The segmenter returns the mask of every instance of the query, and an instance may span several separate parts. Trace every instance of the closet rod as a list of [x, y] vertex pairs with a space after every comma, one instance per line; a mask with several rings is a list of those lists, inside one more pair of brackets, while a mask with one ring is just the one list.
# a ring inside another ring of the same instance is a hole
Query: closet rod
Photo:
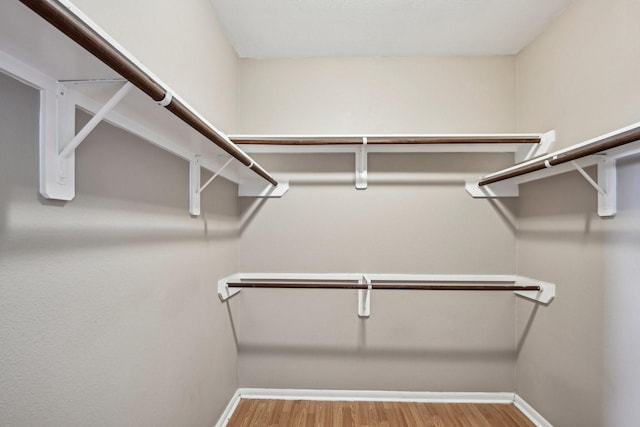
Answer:
[[19, 0], [25, 5], [81, 46], [157, 102], [162, 102], [164, 106], [176, 116], [237, 160], [274, 186], [279, 184], [272, 176], [232, 142], [223, 134], [212, 127], [202, 119], [189, 107], [179, 100], [175, 98], [139, 66], [96, 32], [86, 23], [65, 6], [56, 0]]
[[[415, 285], [396, 282], [371, 283], [371, 288], [377, 290], [435, 290], [458, 291], [541, 291], [542, 287], [534, 285], [453, 285], [435, 284], [421, 284]], [[246, 281], [242, 282], [231, 282], [227, 283], [229, 288], [251, 288], [276, 289], [368, 289], [369, 285], [364, 283], [344, 282], [303, 282], [299, 283], [289, 282], [253, 282]]]
[[319, 145], [361, 145], [363, 142], [363, 137], [367, 138], [367, 145], [395, 145], [393, 144], [420, 145], [459, 144], [535, 144], [540, 143], [541, 138], [537, 136], [530, 137], [526, 136], [501, 137], [497, 136], [494, 137], [472, 136], [369, 136], [363, 135], [362, 137], [355, 136], [333, 137], [294, 137], [296, 136], [270, 137], [232, 136], [231, 138], [236, 144], [253, 145], [283, 145], [281, 146], [298, 145], [308, 146]]
[[538, 160], [524, 163], [497, 173], [485, 177], [480, 180], [478, 185], [483, 186], [523, 175], [550, 167], [568, 162], [595, 154], [627, 144], [640, 140], [640, 127], [636, 127], [620, 133], [615, 134], [589, 144], [582, 145], [566, 151], [550, 154]]

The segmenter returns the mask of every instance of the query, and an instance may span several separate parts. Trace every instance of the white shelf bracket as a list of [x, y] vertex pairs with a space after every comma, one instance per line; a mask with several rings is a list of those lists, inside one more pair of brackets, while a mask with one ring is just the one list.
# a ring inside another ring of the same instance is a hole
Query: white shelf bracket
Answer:
[[241, 281], [241, 274], [234, 274], [221, 279], [218, 282], [218, 295], [221, 301], [224, 302], [236, 295], [242, 290], [240, 289], [230, 289], [228, 286], [228, 282], [237, 282]]
[[228, 159], [226, 163], [211, 176], [205, 183], [201, 185], [201, 155], [196, 155], [194, 159], [189, 162], [189, 196], [190, 194], [189, 203], [189, 213], [194, 216], [199, 216], [201, 212], [201, 194], [224, 170], [228, 165], [232, 163], [233, 158]]
[[372, 283], [371, 279], [364, 275], [363, 275], [360, 281], [360, 283], [368, 284], [367, 289], [359, 289], [357, 299], [358, 297], [358, 314], [359, 318], [365, 319], [370, 317], [371, 311], [371, 299]]
[[518, 149], [515, 154], [515, 162], [518, 163], [526, 161], [531, 159], [537, 157], [547, 154], [551, 151], [556, 141], [556, 132], [552, 130], [541, 135], [540, 143], [534, 145], [531, 147], [525, 147]]
[[368, 164], [367, 141], [367, 137], [363, 137], [361, 146], [356, 149], [355, 158], [356, 167], [355, 174], [355, 185], [356, 189], [366, 189], [367, 187]]
[[583, 168], [574, 161], [570, 161], [572, 165], [598, 193], [598, 215], [601, 217], [611, 217], [615, 216], [617, 209], [617, 183], [616, 160], [605, 156], [600, 156], [597, 162], [597, 182], [586, 173]]
[[514, 291], [515, 294], [528, 299], [547, 305], [555, 298], [556, 293], [555, 284], [541, 281], [526, 277], [520, 276], [515, 276], [515, 284], [525, 286], [536, 285], [540, 287], [540, 291]]
[[606, 195], [606, 193], [604, 189], [585, 172], [583, 168], [574, 161], [571, 161], [572, 166], [577, 170], [594, 189], [601, 195]]
[[[41, 141], [40, 149], [41, 153], [40, 169], [41, 183], [41, 194], [48, 198], [69, 201], [75, 197], [75, 150], [108, 114], [134, 87], [131, 83], [127, 82], [105, 103], [76, 135], [75, 130], [76, 122], [75, 118], [76, 104], [72, 96], [68, 96], [65, 84], [60, 82], [57, 86], [56, 107], [56, 139], [51, 138], [45, 141]], [[94, 82], [102, 82], [98, 80]]]
[[604, 157], [597, 162], [597, 177], [599, 185], [602, 188], [603, 192], [598, 194], [598, 213], [600, 217], [614, 217], [617, 211], [617, 173], [616, 160]]
[[[59, 160], [58, 137], [61, 118], [60, 104], [62, 100], [61, 85], [53, 78], [28, 65], [15, 57], [0, 50], [0, 71], [38, 90], [40, 95], [39, 106], [39, 148], [40, 156], [39, 167], [40, 171], [39, 184], [40, 193], [47, 199], [70, 200], [75, 196], [73, 152], [68, 158], [67, 177], [63, 181], [59, 176]], [[71, 140], [75, 128], [71, 127], [71, 135], [65, 140]]]
[[189, 213], [193, 216], [199, 216], [201, 212], [201, 199], [200, 195], [201, 173], [200, 155], [196, 155], [194, 159], [189, 162]]

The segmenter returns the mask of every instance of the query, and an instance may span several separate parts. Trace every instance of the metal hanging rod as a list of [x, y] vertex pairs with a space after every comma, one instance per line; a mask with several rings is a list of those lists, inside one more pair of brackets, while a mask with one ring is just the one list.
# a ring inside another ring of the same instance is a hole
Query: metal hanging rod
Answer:
[[535, 285], [474, 285], [464, 284], [460, 285], [440, 284], [409, 284], [398, 282], [383, 282], [367, 284], [366, 283], [344, 282], [256, 282], [245, 281], [241, 282], [227, 282], [228, 288], [250, 288], [273, 289], [349, 289], [364, 290], [368, 289], [381, 290], [435, 290], [458, 291], [541, 291], [542, 287]]
[[154, 100], [241, 163], [274, 186], [279, 184], [272, 176], [222, 133], [203, 120], [198, 114], [167, 90], [143, 69], [122, 52], [116, 48], [67, 7], [57, 0], [19, 0], [25, 5], [96, 57]]
[[316, 136], [275, 135], [271, 136], [240, 135], [230, 137], [236, 144], [257, 145], [358, 145], [363, 144], [363, 138], [367, 139], [367, 145], [392, 145], [396, 144], [421, 145], [462, 144], [539, 144], [542, 138], [538, 135], [479, 135], [371, 135], [324, 136], [320, 135]]
[[478, 183], [478, 186], [484, 186], [527, 174], [572, 161], [638, 141], [640, 138], [640, 124], [638, 124], [603, 136], [573, 147], [555, 152], [538, 159], [528, 161], [496, 173], [482, 177]]

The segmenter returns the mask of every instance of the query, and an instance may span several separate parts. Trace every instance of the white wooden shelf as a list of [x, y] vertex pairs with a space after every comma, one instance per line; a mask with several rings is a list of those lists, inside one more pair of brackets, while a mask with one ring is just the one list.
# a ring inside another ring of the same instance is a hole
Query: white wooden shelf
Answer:
[[[198, 176], [201, 166], [233, 182], [240, 184], [242, 195], [259, 196], [282, 194], [289, 188], [287, 183], [278, 186], [276, 193], [270, 190], [271, 184], [255, 184], [261, 180], [249, 168], [259, 167], [254, 161], [244, 163], [235, 160], [221, 171], [230, 157], [228, 153], [135, 87], [117, 99], [113, 97], [125, 83], [121, 76], [20, 2], [16, 1], [0, 1], [0, 71], [13, 77], [39, 90], [41, 94], [40, 117], [40, 143], [41, 157], [40, 191], [45, 197], [70, 201], [75, 195], [75, 161], [73, 148], [64, 157], [65, 145], [75, 136], [75, 110], [79, 109], [97, 115], [110, 101], [113, 105], [105, 113], [104, 120], [190, 162], [192, 180]], [[52, 2], [71, 12], [84, 25], [113, 47], [120, 54], [170, 94], [169, 98], [181, 105], [200, 122], [223, 140], [228, 140], [226, 136], [212, 125], [134, 57], [67, 0]], [[190, 213], [199, 215], [200, 183], [191, 182], [190, 187]]]
[[355, 157], [355, 187], [361, 190], [368, 187], [368, 153], [513, 153], [517, 162], [547, 153], [555, 140], [555, 132], [551, 131], [543, 134], [485, 134], [394, 134], [294, 135], [229, 135], [230, 139], [248, 153], [255, 154], [286, 154], [353, 153]]
[[[533, 181], [572, 171], [578, 171], [585, 179], [598, 192], [598, 214], [602, 217], [614, 217], [617, 209], [617, 168], [616, 163], [618, 159], [640, 155], [640, 121], [597, 137], [545, 155], [525, 161], [516, 165], [466, 183], [466, 189], [473, 197], [480, 198], [515, 197], [519, 196], [519, 184]], [[597, 176], [595, 180], [584, 171], [585, 167], [597, 165]]]

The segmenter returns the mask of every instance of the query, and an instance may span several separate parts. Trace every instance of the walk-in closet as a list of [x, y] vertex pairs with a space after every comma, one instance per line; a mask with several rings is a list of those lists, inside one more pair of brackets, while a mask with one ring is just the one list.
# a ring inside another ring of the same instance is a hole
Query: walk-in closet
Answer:
[[640, 313], [640, 33], [638, 0], [452, 1], [182, 0], [1, 0], [0, 5], [0, 426], [145, 426], [322, 426], [637, 427], [640, 423]]

